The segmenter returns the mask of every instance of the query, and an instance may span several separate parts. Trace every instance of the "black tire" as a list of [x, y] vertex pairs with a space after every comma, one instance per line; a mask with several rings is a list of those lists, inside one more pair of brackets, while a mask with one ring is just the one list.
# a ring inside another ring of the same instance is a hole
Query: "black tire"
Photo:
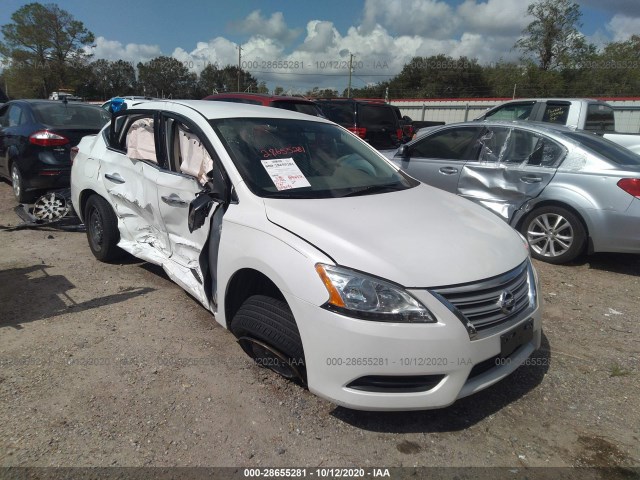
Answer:
[[306, 385], [306, 370], [302, 343], [298, 329], [290, 309], [285, 301], [262, 295], [254, 295], [245, 300], [232, 320], [230, 329], [238, 339], [243, 350], [260, 366], [268, 368], [285, 377], [302, 385]]
[[101, 197], [97, 195], [92, 195], [87, 201], [84, 212], [84, 220], [89, 246], [94, 256], [99, 260], [103, 262], [109, 262], [121, 256], [122, 250], [117, 247], [120, 238], [120, 234], [118, 229], [116, 216], [110, 205]]
[[528, 214], [521, 226], [521, 232], [527, 240], [533, 257], [542, 261], [554, 264], [563, 264], [571, 261], [583, 253], [588, 235], [582, 222], [574, 213], [564, 208], [555, 206], [546, 206], [534, 210]]
[[32, 202], [35, 198], [34, 193], [25, 191], [23, 178], [19, 168], [14, 161], [11, 165], [11, 177], [12, 185], [14, 196], [19, 203], [28, 203]]

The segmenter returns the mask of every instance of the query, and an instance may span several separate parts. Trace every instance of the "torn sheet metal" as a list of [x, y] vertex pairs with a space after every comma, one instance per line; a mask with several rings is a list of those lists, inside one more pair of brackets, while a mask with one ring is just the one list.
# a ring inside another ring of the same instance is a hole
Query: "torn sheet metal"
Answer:
[[546, 141], [540, 136], [532, 132], [500, 127], [496, 127], [485, 133], [479, 141], [481, 145], [481, 152], [478, 162], [467, 162], [462, 169], [458, 182], [458, 194], [475, 201], [497, 214], [507, 221], [529, 200], [539, 195], [555, 175], [554, 165], [561, 159], [565, 151], [555, 143]]

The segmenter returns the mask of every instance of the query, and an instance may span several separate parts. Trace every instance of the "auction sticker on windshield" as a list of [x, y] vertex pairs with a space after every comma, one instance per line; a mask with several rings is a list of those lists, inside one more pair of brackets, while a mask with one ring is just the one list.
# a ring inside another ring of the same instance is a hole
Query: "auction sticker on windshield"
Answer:
[[312, 186], [310, 184], [292, 158], [282, 158], [284, 159], [261, 160], [263, 166], [271, 178], [278, 191]]

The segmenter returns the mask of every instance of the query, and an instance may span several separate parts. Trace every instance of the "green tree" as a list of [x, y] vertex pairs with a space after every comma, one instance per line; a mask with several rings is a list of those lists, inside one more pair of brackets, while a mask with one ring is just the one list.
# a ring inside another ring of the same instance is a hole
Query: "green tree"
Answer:
[[139, 86], [145, 95], [149, 95], [163, 98], [167, 97], [172, 98], [198, 98], [197, 75], [189, 71], [187, 67], [181, 62], [174, 58], [165, 56], [161, 56], [144, 63], [140, 62], [137, 66], [138, 70], [138, 78]]
[[86, 69], [85, 77], [85, 82], [76, 89], [77, 94], [86, 98], [97, 99], [107, 99], [118, 95], [123, 96], [135, 94], [137, 85], [135, 68], [131, 63], [123, 60], [111, 61], [103, 59], [99, 59], [91, 63]]
[[[214, 93], [230, 92], [234, 92], [238, 91], [238, 70], [237, 66], [228, 65], [220, 69], [216, 64], [208, 64], [200, 74], [198, 85], [198, 89], [202, 96]], [[256, 92], [260, 89], [266, 91], [266, 83], [261, 88], [256, 80], [248, 71], [240, 70], [240, 82], [241, 84], [240, 91]]]
[[29, 3], [15, 11], [11, 16], [12, 22], [0, 27], [4, 39], [0, 44], [0, 54], [9, 60], [9, 64], [7, 77], [13, 90], [25, 96], [45, 96], [57, 88], [73, 88], [81, 81], [79, 72], [90, 56], [86, 48], [92, 46], [95, 36], [68, 12], [53, 4]]
[[402, 70], [398, 75], [388, 82], [388, 86], [380, 83], [380, 87], [389, 88], [389, 94], [391, 98], [409, 98], [413, 97], [432, 98], [480, 97], [490, 94], [490, 88], [485, 78], [483, 68], [477, 61], [463, 56], [457, 59], [442, 54], [428, 57], [414, 57]]
[[280, 86], [276, 86], [274, 89], [273, 94], [276, 95], [282, 95], [284, 91], [284, 88]]
[[527, 13], [535, 19], [523, 30], [523, 36], [513, 46], [518, 49], [528, 58], [533, 58], [542, 70], [550, 70], [567, 66], [585, 56], [595, 52], [595, 47], [587, 43], [584, 36], [579, 32], [581, 13], [578, 4], [570, 0], [540, 0], [528, 6]]

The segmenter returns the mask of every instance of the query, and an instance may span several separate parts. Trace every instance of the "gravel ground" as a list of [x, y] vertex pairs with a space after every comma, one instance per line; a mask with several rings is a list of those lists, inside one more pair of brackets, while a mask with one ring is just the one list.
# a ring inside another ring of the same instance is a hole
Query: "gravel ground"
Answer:
[[545, 304], [543, 348], [525, 365], [499, 384], [442, 410], [405, 413], [373, 413], [352, 411], [333, 405], [251, 363], [226, 329], [221, 328], [209, 313], [164, 275], [161, 269], [129, 257], [120, 264], [104, 265], [92, 258], [84, 233], [50, 229], [6, 230], [19, 222], [9, 184], [0, 183], [0, 405], [0, 466], [236, 466], [360, 466], [486, 466], [523, 467], [546, 466], [636, 467], [640, 465], [640, 384], [639, 380], [640, 256], [604, 254], [588, 257], [568, 267], [536, 263], [541, 279]]

